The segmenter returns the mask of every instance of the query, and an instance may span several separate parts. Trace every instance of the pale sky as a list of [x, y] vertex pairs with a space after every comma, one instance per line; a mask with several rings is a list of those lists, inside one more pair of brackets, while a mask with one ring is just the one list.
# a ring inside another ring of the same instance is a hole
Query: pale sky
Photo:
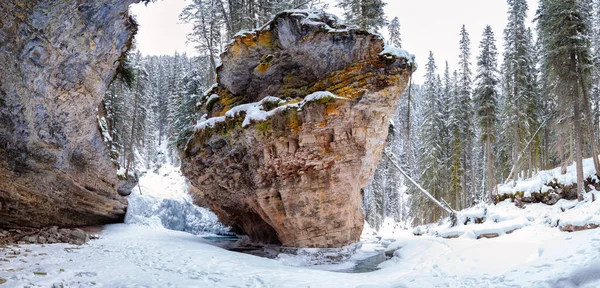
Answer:
[[[505, 0], [387, 0], [388, 5], [384, 8], [389, 21], [396, 16], [400, 19], [403, 48], [416, 55], [417, 62], [420, 67], [415, 74], [415, 83], [421, 83], [429, 51], [433, 51], [439, 74], [443, 73], [444, 63], [448, 61], [451, 69], [455, 69], [458, 63], [460, 32], [461, 27], [464, 23], [471, 39], [472, 69], [474, 73], [479, 43], [483, 30], [487, 24], [491, 25], [496, 37], [500, 62], [503, 45], [503, 31], [506, 26], [508, 7]], [[140, 4], [132, 5], [131, 10], [140, 25], [138, 33], [136, 37], [137, 47], [144, 55], [152, 55], [173, 54], [177, 51], [194, 55], [195, 51], [190, 45], [186, 45], [186, 36], [191, 30], [190, 25], [182, 24], [178, 18], [179, 14], [189, 1], [181, 0], [162, 0], [146, 5]], [[529, 4], [529, 19], [527, 23], [530, 27], [534, 27], [532, 20], [538, 5], [538, 0], [527, 0]], [[333, 8], [329, 11], [341, 17], [340, 12], [334, 5], [329, 5]], [[387, 30], [383, 29], [382, 34], [386, 34]]]

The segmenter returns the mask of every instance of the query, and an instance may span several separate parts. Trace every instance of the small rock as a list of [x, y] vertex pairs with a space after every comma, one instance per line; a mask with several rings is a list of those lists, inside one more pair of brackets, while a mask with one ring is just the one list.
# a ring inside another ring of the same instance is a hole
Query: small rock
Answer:
[[73, 275], [76, 277], [92, 277], [97, 276], [97, 273], [93, 272], [80, 272]]
[[0, 278], [0, 284], [3, 284], [7, 282], [7, 280], [1, 277]]
[[486, 238], [494, 238], [499, 237], [499, 234], [497, 233], [483, 233], [485, 234], [480, 234], [477, 238], [477, 239]]
[[60, 228], [59, 230], [58, 228], [58, 233], [62, 235], [69, 235], [71, 231], [71, 230], [64, 228]]
[[25, 239], [23, 240], [30, 243], [37, 243], [37, 237], [35, 236], [29, 236]]
[[53, 226], [49, 228], [48, 231], [49, 234], [54, 234], [52, 235], [58, 234], [58, 228], [57, 226]]
[[77, 239], [78, 240], [74, 240], [70, 241], [70, 244], [79, 245], [83, 245], [85, 242], [81, 240]]
[[80, 242], [82, 243], [77, 245], [80, 245], [88, 241], [89, 239], [89, 235], [82, 230], [80, 229], [75, 228], [77, 229], [72, 230], [70, 234], [72, 239], [76, 242]]

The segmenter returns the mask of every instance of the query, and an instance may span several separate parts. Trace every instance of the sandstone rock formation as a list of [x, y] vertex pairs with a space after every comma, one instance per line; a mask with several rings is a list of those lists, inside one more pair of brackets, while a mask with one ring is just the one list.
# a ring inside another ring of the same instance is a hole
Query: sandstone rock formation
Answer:
[[345, 27], [334, 15], [312, 11], [283, 12], [258, 31], [239, 33], [221, 56], [223, 65], [218, 68], [218, 84], [206, 94], [199, 112], [206, 115], [190, 134], [186, 143], [180, 143], [183, 172], [193, 186], [191, 191], [197, 204], [211, 208], [222, 222], [248, 235], [255, 241], [278, 242], [291, 247], [339, 247], [358, 241], [364, 224], [360, 189], [367, 185], [380, 158], [388, 131], [389, 120], [415, 66], [412, 57], [403, 51], [386, 48], [380, 36]]
[[0, 226], [17, 225], [35, 227], [54, 225], [73, 226], [122, 221], [127, 201], [117, 194], [116, 168], [112, 165], [98, 129], [96, 110], [112, 78], [119, 59], [130, 43], [135, 27], [128, 15], [128, 6], [137, 0], [77, 1], [73, 0], [39, 1], [0, 1]]

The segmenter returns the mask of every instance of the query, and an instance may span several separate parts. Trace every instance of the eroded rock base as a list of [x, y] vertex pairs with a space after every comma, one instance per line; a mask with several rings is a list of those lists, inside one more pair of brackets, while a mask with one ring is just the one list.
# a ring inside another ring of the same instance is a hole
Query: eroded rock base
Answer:
[[56, 226], [41, 229], [35, 228], [20, 228], [0, 229], [0, 245], [29, 244], [45, 244], [66, 243], [78, 245], [81, 245], [87, 242], [91, 239], [96, 239], [96, 236], [78, 228], [60, 228]]

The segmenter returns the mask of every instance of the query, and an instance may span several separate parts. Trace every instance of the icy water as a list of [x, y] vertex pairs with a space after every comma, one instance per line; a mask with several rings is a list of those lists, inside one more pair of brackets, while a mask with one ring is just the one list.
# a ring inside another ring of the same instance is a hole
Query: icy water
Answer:
[[383, 252], [382, 252], [375, 255], [361, 260], [357, 260], [355, 266], [351, 268], [346, 270], [341, 270], [337, 272], [345, 273], [366, 273], [375, 271], [381, 269], [376, 266], [387, 260], [388, 260]]
[[[356, 264], [351, 268], [342, 270], [338, 270], [335, 272], [344, 273], [366, 273], [375, 271], [381, 269], [376, 266], [387, 260], [388, 260], [385, 255], [382, 250], [382, 252], [364, 259], [352, 261]], [[235, 236], [203, 236], [202, 239], [206, 240], [212, 245], [226, 249], [232, 251], [249, 254], [260, 256], [259, 253], [251, 253], [261, 249], [255, 247], [247, 250], [253, 250], [251, 251], [244, 251], [247, 249], [240, 249], [239, 247], [235, 248], [235, 243], [240, 239]], [[272, 258], [271, 256], [266, 258]]]
[[235, 236], [205, 236], [201, 238], [209, 241], [218, 242], [226, 242], [237, 241], [239, 238]]
[[216, 236], [203, 236], [202, 239], [207, 240], [208, 244], [209, 244], [222, 248], [229, 250], [230, 247], [234, 246], [235, 242], [239, 240], [240, 239], [236, 236], [220, 236], [214, 235]]

